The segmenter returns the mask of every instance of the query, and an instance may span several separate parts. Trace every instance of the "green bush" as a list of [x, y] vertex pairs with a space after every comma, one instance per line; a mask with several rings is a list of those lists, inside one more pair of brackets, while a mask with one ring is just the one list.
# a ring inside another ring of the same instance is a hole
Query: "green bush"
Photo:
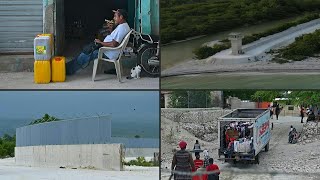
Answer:
[[211, 56], [215, 54], [215, 53], [212, 47], [207, 46], [203, 46], [199, 48], [196, 48], [193, 52], [196, 56], [197, 59], [204, 59]]
[[13, 157], [14, 157], [15, 140], [15, 136], [12, 137], [6, 134], [1, 138], [0, 139], [0, 158]]
[[144, 157], [139, 157], [135, 160], [132, 160], [128, 162], [124, 162], [125, 165], [129, 166], [133, 165], [138, 166], [144, 166], [146, 167], [159, 166], [159, 163], [155, 163], [154, 161], [146, 161]]
[[313, 56], [318, 53], [320, 53], [320, 30], [318, 30], [313, 33], [304, 35], [297, 37], [295, 42], [291, 44], [287, 47], [283, 48], [278, 51], [280, 53], [274, 58], [281, 58], [289, 60], [298, 61], [304, 60], [304, 59], [308, 57]]
[[275, 57], [279, 58], [282, 58], [295, 61], [300, 61], [308, 57], [313, 56], [318, 53], [320, 52], [320, 30], [318, 30], [313, 33], [309, 34], [306, 34], [296, 38], [296, 41], [288, 46], [279, 50], [279, 54]]
[[226, 43], [220, 44], [215, 44], [213, 47], [205, 46], [198, 48], [196, 48], [193, 52], [196, 56], [197, 59], [204, 59], [213, 55], [216, 54], [216, 53], [229, 48], [231, 47], [230, 42]]

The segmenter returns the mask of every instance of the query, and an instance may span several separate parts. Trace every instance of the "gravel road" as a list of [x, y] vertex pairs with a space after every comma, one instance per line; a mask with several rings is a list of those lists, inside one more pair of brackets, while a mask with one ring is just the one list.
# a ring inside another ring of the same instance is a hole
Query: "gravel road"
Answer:
[[[260, 155], [260, 164], [242, 164], [244, 163], [233, 164], [225, 163], [218, 160], [217, 152], [218, 146], [217, 140], [211, 142], [199, 141], [204, 149], [209, 149], [210, 156], [214, 158], [216, 163], [218, 164], [222, 172], [219, 179], [226, 180], [244, 179], [248, 180], [263, 179], [269, 180], [274, 179], [292, 180], [290, 179], [320, 179], [320, 154], [317, 149], [320, 145], [320, 141], [316, 141], [308, 143], [288, 144], [288, 133], [291, 124], [299, 131], [301, 131], [303, 126], [300, 122], [300, 117], [280, 116], [278, 120], [271, 120], [274, 124], [274, 128], [272, 131], [272, 137], [270, 143], [270, 148], [268, 152], [262, 151]], [[177, 147], [177, 142], [183, 139], [189, 144], [187, 148], [192, 148], [193, 144], [197, 138], [192, 134], [183, 129], [179, 128], [181, 125], [168, 119], [162, 118], [161, 125], [161, 153], [162, 157], [161, 172], [161, 179], [168, 179], [170, 174], [170, 167], [171, 159], [173, 154], [172, 150]], [[174, 133], [170, 130], [174, 128]], [[173, 138], [169, 138], [173, 133]], [[173, 140], [171, 144], [169, 140]]]

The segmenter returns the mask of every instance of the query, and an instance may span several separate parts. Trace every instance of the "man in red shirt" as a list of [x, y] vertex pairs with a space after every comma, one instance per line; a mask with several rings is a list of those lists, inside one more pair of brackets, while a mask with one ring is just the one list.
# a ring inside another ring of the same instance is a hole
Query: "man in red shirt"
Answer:
[[220, 171], [218, 166], [215, 164], [213, 164], [213, 158], [210, 158], [209, 161], [209, 166], [206, 167], [206, 171], [208, 172], [212, 171], [216, 172], [208, 175], [207, 173], [204, 179], [207, 180], [219, 180]]
[[200, 155], [196, 155], [196, 159], [194, 160], [195, 170], [195, 171], [199, 168], [203, 167], [204, 163], [204, 161], [202, 160], [200, 160]]

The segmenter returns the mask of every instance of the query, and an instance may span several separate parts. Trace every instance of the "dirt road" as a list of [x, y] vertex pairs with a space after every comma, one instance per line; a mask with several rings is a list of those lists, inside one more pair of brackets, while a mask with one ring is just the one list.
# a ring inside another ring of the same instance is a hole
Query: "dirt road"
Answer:
[[[203, 143], [203, 148], [212, 149], [210, 156], [213, 156], [216, 162], [219, 166], [222, 172], [219, 179], [226, 180], [237, 180], [241, 179], [250, 180], [261, 179], [272, 180], [281, 179], [285, 180], [298, 179], [320, 179], [320, 154], [317, 149], [320, 145], [319, 141], [306, 144], [288, 144], [288, 134], [291, 124], [298, 130], [296, 131], [301, 131], [303, 124], [300, 123], [300, 117], [280, 116], [278, 120], [273, 119], [274, 127], [272, 131], [272, 137], [270, 143], [270, 148], [268, 152], [261, 152], [260, 157], [260, 164], [231, 164], [218, 161], [217, 150], [217, 141], [210, 143]], [[172, 151], [171, 154], [167, 156], [161, 166], [161, 179], [168, 179], [170, 174], [166, 167], [170, 167], [170, 157], [172, 157]], [[171, 149], [175, 147], [165, 147], [169, 145], [162, 140], [162, 149]], [[163, 122], [169, 123], [170, 119]], [[174, 127], [176, 123], [171, 121]], [[192, 136], [186, 139], [193, 139]], [[193, 141], [188, 143], [193, 145]], [[182, 135], [186, 137], [186, 134]]]

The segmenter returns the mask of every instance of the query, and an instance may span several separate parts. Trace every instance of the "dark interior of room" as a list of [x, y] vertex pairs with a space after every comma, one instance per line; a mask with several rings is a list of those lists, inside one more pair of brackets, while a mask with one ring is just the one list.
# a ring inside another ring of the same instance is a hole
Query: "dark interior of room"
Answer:
[[64, 3], [65, 25], [65, 46], [64, 55], [68, 57], [72, 57], [80, 53], [84, 45], [92, 41], [96, 38], [99, 31], [102, 27], [105, 19], [109, 20], [113, 19], [113, 14], [112, 10], [115, 10], [120, 8], [128, 10], [128, 0], [95, 0], [87, 1], [69, 0], [65, 0]]

